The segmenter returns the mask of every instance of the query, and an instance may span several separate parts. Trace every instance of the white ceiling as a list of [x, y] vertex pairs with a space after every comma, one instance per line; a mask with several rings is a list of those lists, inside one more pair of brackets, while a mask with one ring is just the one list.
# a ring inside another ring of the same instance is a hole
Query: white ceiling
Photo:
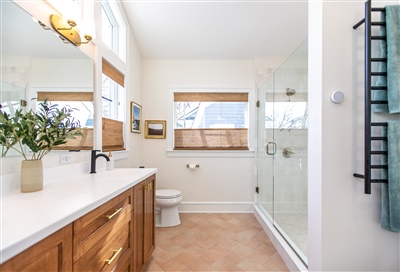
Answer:
[[308, 1], [304, 0], [294, 1], [213, 1], [202, 0], [194, 1], [138, 1], [122, 0], [122, 4], [140, 50], [144, 59], [245, 59], [287, 57], [307, 36]]

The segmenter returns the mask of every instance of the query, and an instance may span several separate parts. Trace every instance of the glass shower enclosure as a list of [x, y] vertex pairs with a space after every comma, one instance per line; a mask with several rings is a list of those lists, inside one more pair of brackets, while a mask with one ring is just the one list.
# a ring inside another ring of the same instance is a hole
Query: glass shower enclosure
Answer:
[[307, 81], [308, 71], [307, 56], [308, 44], [306, 40], [298, 47], [258, 90], [259, 107], [258, 112], [257, 159], [258, 163], [258, 185], [259, 191], [256, 203], [266, 216], [300, 258], [307, 264], [307, 228], [307, 198], [307, 152], [308, 120], [308, 108]]

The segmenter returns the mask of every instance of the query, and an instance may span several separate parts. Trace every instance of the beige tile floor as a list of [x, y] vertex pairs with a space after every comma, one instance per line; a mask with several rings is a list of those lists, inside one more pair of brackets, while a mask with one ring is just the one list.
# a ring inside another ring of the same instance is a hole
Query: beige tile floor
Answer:
[[289, 270], [257, 221], [253, 214], [181, 214], [181, 225], [169, 228], [156, 228], [156, 247], [146, 271], [172, 271], [176, 272], [181, 271], [289, 271]]

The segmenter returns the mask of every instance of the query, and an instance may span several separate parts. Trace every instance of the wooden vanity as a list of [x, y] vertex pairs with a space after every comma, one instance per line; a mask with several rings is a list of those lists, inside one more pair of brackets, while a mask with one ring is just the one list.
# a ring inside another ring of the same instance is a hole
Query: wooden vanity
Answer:
[[[126, 181], [120, 184], [123, 191], [112, 197], [101, 204], [80, 216], [56, 231], [9, 259], [0, 266], [0, 271], [139, 271], [143, 271], [155, 247], [155, 186], [156, 178], [155, 174], [147, 171], [143, 178], [137, 178], [131, 181], [132, 186], [126, 189]], [[90, 184], [93, 190], [99, 189], [103, 182], [99, 179], [97, 184]], [[96, 198], [105, 198], [95, 192]], [[124, 175], [128, 176], [129, 171], [125, 170]], [[3, 236], [8, 235], [3, 230]], [[29, 229], [29, 223], [25, 226]], [[118, 172], [116, 169], [116, 178]]]

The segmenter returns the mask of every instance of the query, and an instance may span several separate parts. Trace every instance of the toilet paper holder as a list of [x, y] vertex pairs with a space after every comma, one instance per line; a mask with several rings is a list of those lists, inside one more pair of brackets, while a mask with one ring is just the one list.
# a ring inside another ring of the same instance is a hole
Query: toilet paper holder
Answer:
[[201, 166], [198, 164], [186, 164], [186, 167], [190, 169], [193, 169], [198, 168]]

